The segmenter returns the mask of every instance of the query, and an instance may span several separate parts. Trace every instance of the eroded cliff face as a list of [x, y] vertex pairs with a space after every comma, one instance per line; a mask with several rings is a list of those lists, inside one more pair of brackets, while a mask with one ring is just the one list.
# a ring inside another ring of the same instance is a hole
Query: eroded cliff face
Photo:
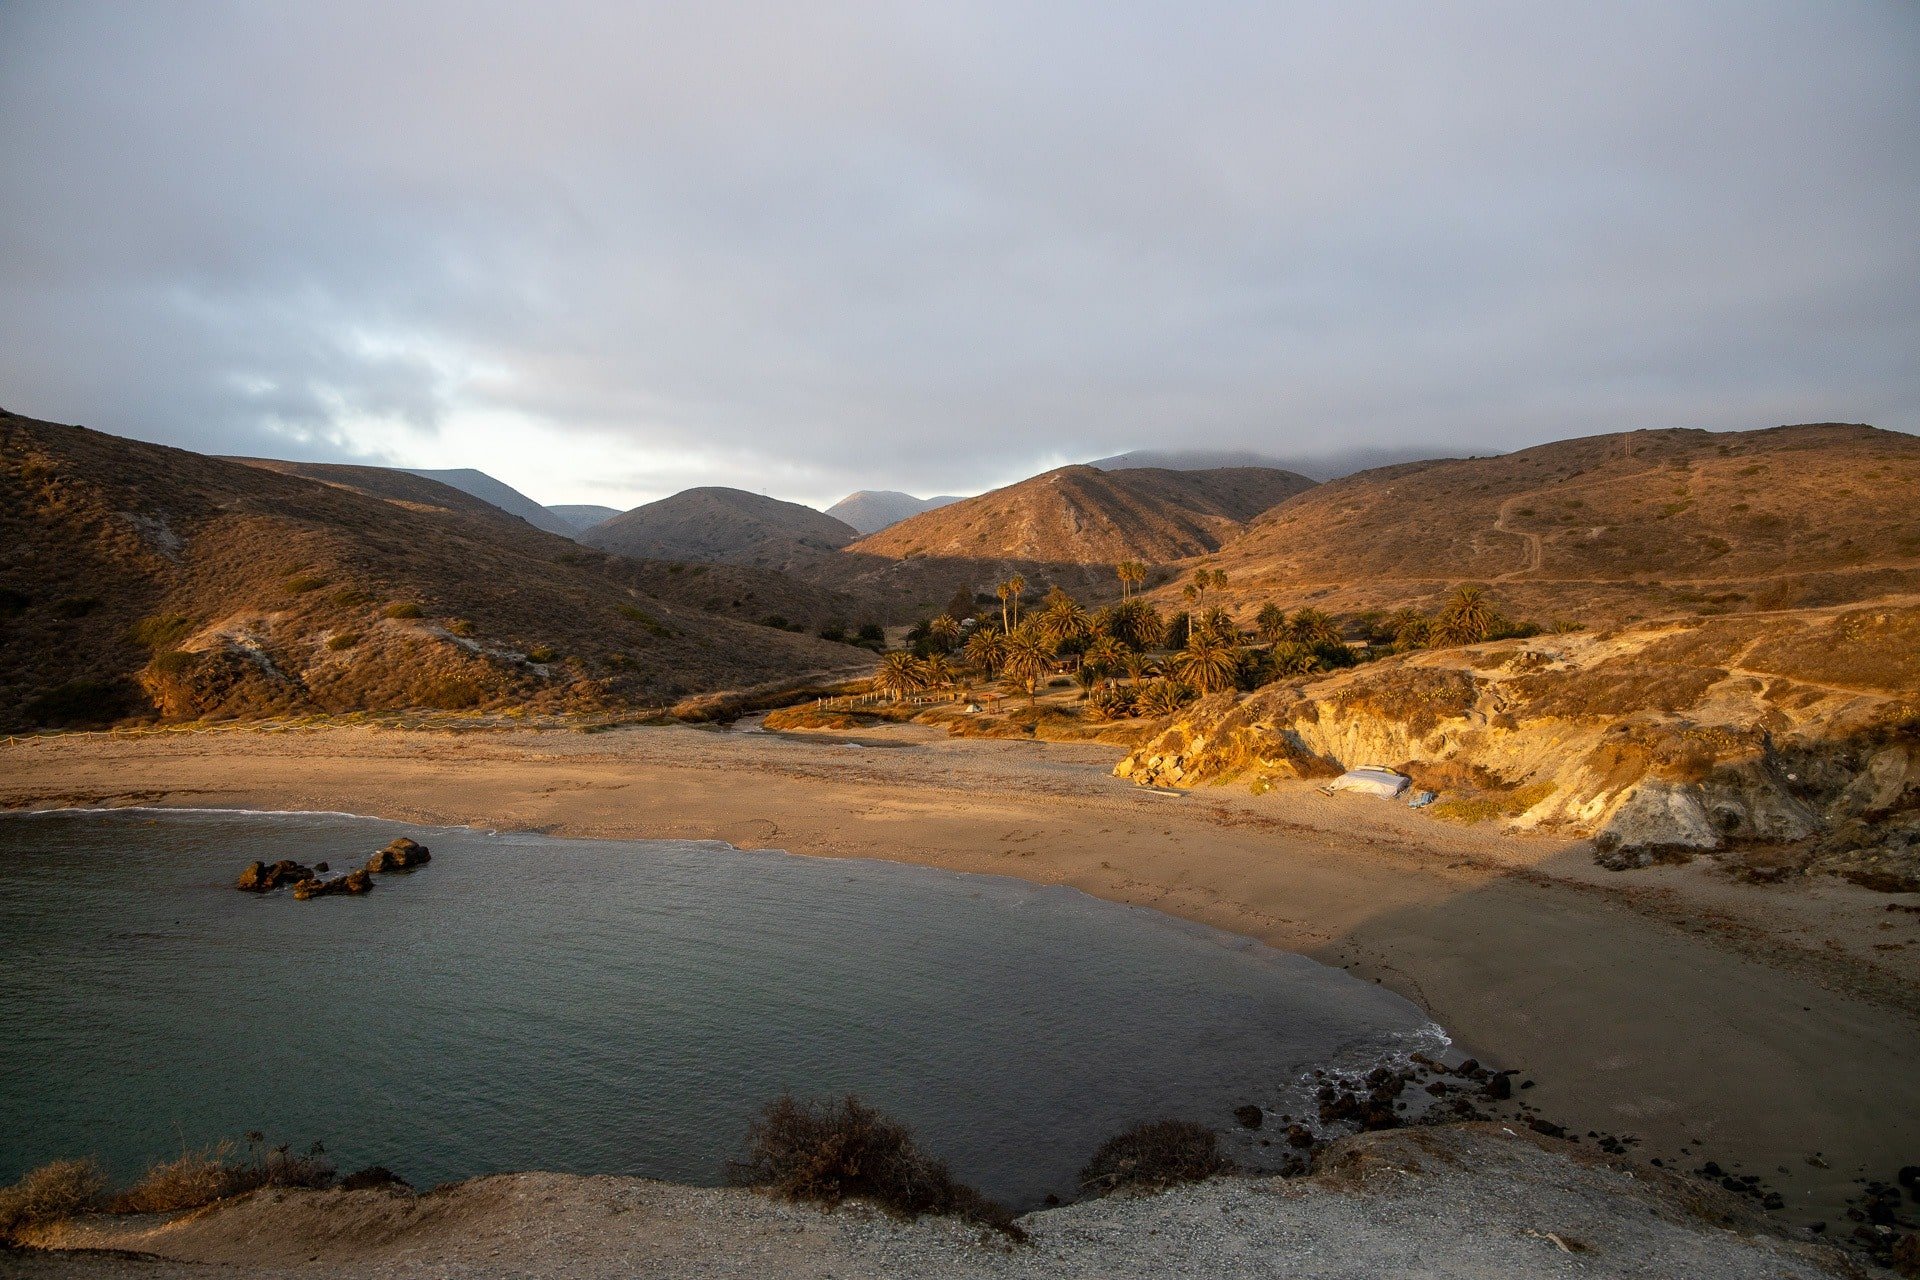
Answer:
[[1868, 881], [1878, 858], [1888, 882], [1914, 877], [1920, 856], [1920, 608], [1905, 606], [1700, 620], [1599, 634], [1579, 633], [1398, 656], [1324, 677], [1207, 698], [1119, 765], [1115, 773], [1143, 784], [1191, 787], [1206, 782], [1327, 776], [1358, 765], [1395, 766], [1441, 794], [1441, 816], [1502, 820], [1515, 828], [1592, 835], [1604, 857], [1641, 862], [1663, 849], [1713, 850], [1732, 845], [1796, 846]]

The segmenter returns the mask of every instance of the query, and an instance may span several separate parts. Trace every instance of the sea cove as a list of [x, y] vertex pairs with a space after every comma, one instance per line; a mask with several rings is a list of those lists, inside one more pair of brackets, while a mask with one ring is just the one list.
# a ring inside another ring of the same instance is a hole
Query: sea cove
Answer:
[[[1063, 889], [886, 863], [808, 859], [696, 841], [593, 841], [412, 826], [340, 815], [123, 810], [0, 817], [0, 931], [9, 951], [0, 987], [0, 1180], [62, 1154], [91, 1152], [124, 1177], [155, 1156], [255, 1129], [299, 1147], [320, 1140], [342, 1169], [383, 1163], [423, 1186], [493, 1171], [534, 1168], [716, 1183], [760, 1105], [783, 1090], [857, 1093], [905, 1120], [966, 1179], [1018, 1206], [1076, 1193], [1074, 1173], [1102, 1140], [1140, 1120], [1179, 1114], [1228, 1130], [1237, 1105], [1305, 1110], [1298, 1077], [1313, 1066], [1356, 1066], [1445, 1041], [1406, 999], [1322, 965], [1236, 936]], [[286, 890], [262, 897], [232, 891], [234, 872], [257, 857], [350, 866], [401, 833], [434, 848], [429, 867], [382, 877], [367, 897], [296, 902]], [[1235, 1154], [1257, 1167], [1261, 1152], [1249, 1134]]]

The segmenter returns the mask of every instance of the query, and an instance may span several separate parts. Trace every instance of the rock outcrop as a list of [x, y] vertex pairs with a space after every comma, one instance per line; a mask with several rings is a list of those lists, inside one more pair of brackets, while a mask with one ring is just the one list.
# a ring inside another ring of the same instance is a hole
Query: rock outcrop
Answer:
[[291, 860], [281, 860], [271, 864], [256, 860], [248, 865], [237, 878], [235, 888], [242, 891], [264, 893], [285, 885], [295, 884], [314, 878], [314, 870]]
[[373, 885], [370, 873], [362, 868], [342, 875], [325, 879], [312, 877], [300, 881], [293, 886], [293, 897], [302, 900], [338, 894], [357, 895], [369, 892]]
[[399, 837], [371, 856], [365, 866], [365, 872], [375, 874], [414, 868], [431, 860], [430, 849], [406, 837]]
[[1715, 850], [1731, 846], [1799, 846], [1812, 870], [1829, 869], [1876, 888], [1920, 882], [1920, 608], [1888, 607], [1779, 616], [1712, 619], [1597, 634], [1575, 633], [1397, 656], [1334, 674], [1272, 684], [1248, 695], [1218, 694], [1201, 701], [1114, 770], [1140, 784], [1181, 787], [1251, 775], [1253, 780], [1323, 776], [1368, 763], [1396, 767], [1442, 795], [1438, 817], [1504, 820], [1515, 828], [1592, 835], [1605, 859], [1637, 866], [1663, 850]]

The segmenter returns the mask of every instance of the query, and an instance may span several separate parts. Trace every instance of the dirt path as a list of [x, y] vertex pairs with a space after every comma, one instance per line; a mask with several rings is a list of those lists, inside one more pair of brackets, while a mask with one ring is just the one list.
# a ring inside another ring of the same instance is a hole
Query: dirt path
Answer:
[[1911, 1086], [1920, 1044], [1920, 914], [1885, 911], [1890, 899], [1843, 884], [1753, 887], [1716, 877], [1710, 863], [1618, 874], [1596, 869], [1582, 844], [1498, 836], [1450, 826], [1396, 806], [1285, 786], [1259, 798], [1225, 788], [1162, 798], [1109, 777], [1114, 749], [955, 739], [915, 725], [853, 736], [897, 746], [853, 747], [843, 739], [681, 728], [455, 735], [358, 729], [37, 739], [0, 748], [0, 807], [142, 803], [351, 811], [423, 823], [507, 827], [578, 836], [708, 838], [811, 855], [879, 858], [1063, 884], [1258, 937], [1381, 982], [1422, 1003], [1467, 1051], [1532, 1073], [1537, 1106], [1578, 1128], [1642, 1135], [1644, 1155], [1735, 1164], [1779, 1186], [1796, 1218], [1832, 1218], [1860, 1175], [1886, 1177], [1920, 1153], [1920, 1105]]

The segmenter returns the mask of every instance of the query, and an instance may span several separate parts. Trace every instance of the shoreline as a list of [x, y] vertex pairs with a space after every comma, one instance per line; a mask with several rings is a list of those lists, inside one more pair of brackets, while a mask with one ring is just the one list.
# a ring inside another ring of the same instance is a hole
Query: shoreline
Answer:
[[[1766, 1177], [1787, 1199], [1786, 1221], [1834, 1217], [1857, 1176], [1887, 1178], [1920, 1147], [1909, 1082], [1920, 1039], [1909, 912], [1869, 921], [1890, 899], [1842, 885], [1790, 892], [1723, 883], [1702, 867], [1598, 872], [1579, 843], [1453, 828], [1396, 807], [1284, 787], [1260, 797], [1214, 788], [1171, 799], [1109, 778], [1113, 748], [954, 739], [918, 727], [867, 729], [851, 736], [901, 745], [851, 751], [842, 738], [653, 726], [590, 734], [520, 731], [457, 735], [358, 728], [111, 738], [35, 738], [0, 747], [0, 805], [303, 810], [564, 836], [703, 839], [803, 856], [866, 857], [1057, 884], [1240, 934], [1376, 981], [1415, 1001], [1470, 1056], [1538, 1076], [1535, 1105], [1570, 1128], [1643, 1136], [1639, 1157], [1705, 1158]], [[1881, 960], [1878, 938], [1898, 935], [1904, 969]], [[1818, 1150], [1832, 1169], [1805, 1162]]]

